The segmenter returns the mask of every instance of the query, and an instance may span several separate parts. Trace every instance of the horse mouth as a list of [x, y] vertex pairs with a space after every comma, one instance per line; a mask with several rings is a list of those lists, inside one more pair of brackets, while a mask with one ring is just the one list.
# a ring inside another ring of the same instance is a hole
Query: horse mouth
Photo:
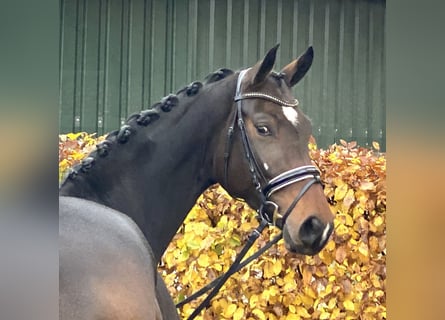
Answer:
[[317, 254], [324, 248], [328, 241], [333, 230], [333, 224], [329, 223], [326, 227], [324, 232], [316, 239], [313, 244], [309, 245], [304, 245], [303, 243], [297, 242], [292, 238], [287, 228], [283, 228], [283, 236], [285, 247], [288, 251], [292, 253], [297, 254], [312, 256]]

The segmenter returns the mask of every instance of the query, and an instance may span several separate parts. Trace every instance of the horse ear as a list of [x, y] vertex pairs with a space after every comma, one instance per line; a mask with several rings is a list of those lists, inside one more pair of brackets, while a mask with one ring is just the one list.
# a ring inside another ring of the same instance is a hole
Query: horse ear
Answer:
[[301, 80], [310, 68], [312, 64], [314, 53], [311, 45], [301, 56], [283, 68], [281, 71], [284, 75], [284, 78], [289, 87], [293, 86]]
[[252, 85], [257, 85], [263, 82], [264, 80], [267, 76], [272, 70], [275, 62], [276, 57], [276, 53], [279, 46], [279, 44], [277, 44], [277, 45], [270, 49], [262, 61], [258, 62], [253, 68], [252, 66], [252, 71], [255, 75], [253, 78]]

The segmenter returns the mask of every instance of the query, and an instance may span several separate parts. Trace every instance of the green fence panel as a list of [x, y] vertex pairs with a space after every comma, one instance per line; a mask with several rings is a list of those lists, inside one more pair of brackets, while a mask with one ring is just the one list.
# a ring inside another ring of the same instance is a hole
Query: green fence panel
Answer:
[[314, 46], [315, 56], [313, 67], [304, 79], [294, 90], [295, 96], [300, 100], [301, 106], [313, 121], [315, 138], [321, 148], [344, 139], [367, 147], [374, 141], [380, 142], [382, 150], [386, 148], [385, 70], [385, 1], [372, 0], [157, 0], [61, 0], [60, 132], [86, 131], [101, 134], [118, 128], [131, 113], [147, 108], [164, 96], [195, 80], [203, 80], [207, 74], [221, 67], [238, 69], [249, 66], [262, 58], [266, 51], [277, 43], [281, 44], [277, 58], [277, 70], [295, 58], [310, 45]]

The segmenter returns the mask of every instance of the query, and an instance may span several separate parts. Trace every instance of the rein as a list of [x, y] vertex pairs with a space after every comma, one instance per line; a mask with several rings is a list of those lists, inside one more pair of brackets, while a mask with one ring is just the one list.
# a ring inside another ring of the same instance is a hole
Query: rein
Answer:
[[[296, 99], [290, 102], [264, 93], [258, 92], [241, 93], [241, 86], [242, 80], [249, 68], [240, 72], [237, 83], [236, 94], [234, 99], [237, 109], [234, 115], [231, 125], [228, 129], [227, 138], [224, 155], [224, 177], [226, 185], [228, 180], [228, 168], [235, 124], [237, 124], [241, 134], [242, 142], [245, 156], [255, 189], [258, 191], [261, 203], [258, 213], [259, 225], [248, 237], [247, 242], [234, 261], [227, 272], [210, 283], [189, 297], [175, 305], [178, 308], [202, 295], [212, 288], [214, 288], [188, 318], [190, 320], [194, 319], [201, 311], [209, 306], [211, 300], [228, 279], [232, 275], [259, 256], [282, 238], [283, 233], [281, 232], [254, 254], [243, 261], [242, 260], [248, 251], [261, 234], [265, 227], [272, 224], [282, 230], [288, 217], [298, 202], [314, 183], [321, 183], [319, 170], [314, 166], [310, 165], [301, 166], [284, 172], [268, 181], [261, 170], [254, 153], [252, 144], [250, 143], [242, 113], [242, 101], [246, 99], [260, 99], [267, 100], [282, 106], [289, 107], [296, 107], [300, 103]], [[287, 209], [284, 214], [280, 214], [278, 205], [269, 199], [271, 195], [281, 189], [291, 184], [309, 179]], [[261, 184], [260, 179], [266, 182], [264, 188]]]

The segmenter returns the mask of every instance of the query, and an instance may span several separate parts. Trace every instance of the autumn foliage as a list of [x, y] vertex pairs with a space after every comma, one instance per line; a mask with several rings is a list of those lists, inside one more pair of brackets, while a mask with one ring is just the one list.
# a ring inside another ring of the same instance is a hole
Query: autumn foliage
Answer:
[[[378, 144], [373, 142], [373, 149], [359, 147], [356, 143], [341, 140], [339, 144], [332, 145], [326, 150], [318, 149], [314, 141], [309, 144], [311, 157], [322, 173], [322, 179], [325, 184], [325, 193], [335, 215], [335, 225], [334, 232], [325, 248], [314, 257], [298, 256], [287, 252], [281, 241], [259, 258], [231, 277], [213, 300], [210, 307], [197, 319], [386, 319], [386, 158], [379, 150]], [[159, 269], [176, 303], [180, 301], [225, 272], [245, 242], [248, 235], [258, 224], [255, 212], [244, 203], [231, 198], [219, 185], [211, 187], [200, 197], [173, 239], [163, 257]], [[104, 139], [87, 133], [59, 135], [59, 176], [60, 180], [65, 171], [93, 150], [97, 141]], [[265, 230], [248, 255], [252, 254], [279, 232], [271, 226]], [[178, 309], [182, 318], [187, 318], [203, 298], [201, 298]]]

